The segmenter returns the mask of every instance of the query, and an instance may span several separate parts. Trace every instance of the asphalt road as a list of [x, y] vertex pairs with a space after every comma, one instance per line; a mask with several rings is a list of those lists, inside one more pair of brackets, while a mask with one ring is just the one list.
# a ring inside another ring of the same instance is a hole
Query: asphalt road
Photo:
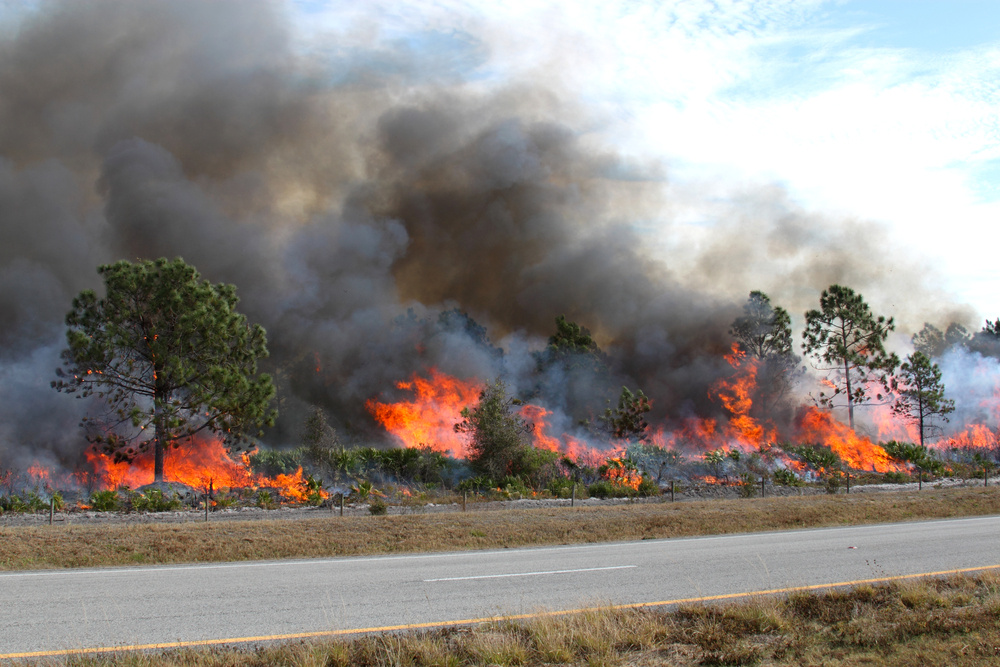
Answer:
[[441, 624], [488, 617], [602, 605], [663, 602], [1000, 565], [1000, 516], [953, 520], [622, 543], [400, 556], [130, 568], [0, 573], [0, 658], [91, 649], [254, 641], [281, 636]]

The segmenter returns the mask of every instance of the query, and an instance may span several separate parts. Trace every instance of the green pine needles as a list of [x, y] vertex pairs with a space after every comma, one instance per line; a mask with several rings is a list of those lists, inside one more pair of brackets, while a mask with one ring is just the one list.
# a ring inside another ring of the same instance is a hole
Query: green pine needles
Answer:
[[272, 425], [277, 413], [271, 405], [276, 393], [270, 376], [258, 373], [258, 360], [267, 357], [266, 335], [262, 327], [250, 324], [236, 309], [238, 301], [234, 285], [209, 283], [181, 259], [117, 263], [98, 267], [106, 288], [103, 298], [90, 289], [80, 292], [66, 318], [68, 346], [52, 387], [60, 391], [99, 399], [104, 409], [83, 419], [88, 440], [119, 461], [129, 461], [142, 452], [154, 450], [154, 481], [163, 481], [165, 450], [190, 445], [196, 433], [214, 433], [224, 438], [229, 446], [238, 448], [264, 427]]

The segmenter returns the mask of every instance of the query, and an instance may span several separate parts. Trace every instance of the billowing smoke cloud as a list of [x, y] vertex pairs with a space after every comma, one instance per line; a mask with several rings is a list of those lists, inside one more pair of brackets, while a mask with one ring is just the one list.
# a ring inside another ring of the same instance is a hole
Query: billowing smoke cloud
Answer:
[[[881, 229], [869, 223], [832, 220], [799, 209], [777, 188], [712, 195], [703, 226], [683, 222], [677, 210], [709, 197], [670, 183], [666, 166], [640, 163], [595, 140], [585, 108], [540, 71], [522, 81], [470, 86], [462, 76], [489, 58], [474, 35], [468, 35], [465, 67], [431, 58], [414, 67], [409, 45], [356, 39], [347, 53], [326, 61], [300, 52], [281, 4], [260, 0], [231, 4], [181, 0], [169, 2], [45, 2], [0, 39], [0, 407], [0, 466], [33, 459], [72, 462], [83, 447], [76, 425], [83, 407], [48, 388], [62, 343], [62, 319], [79, 290], [98, 287], [97, 265], [114, 260], [182, 256], [211, 280], [236, 283], [247, 315], [267, 328], [282, 399], [282, 422], [267, 438], [273, 445], [293, 444], [308, 406], [321, 405], [344, 432], [372, 443], [378, 433], [363, 403], [431, 365], [451, 374], [484, 379], [504, 370], [523, 393], [539, 382], [531, 353], [543, 347], [559, 313], [590, 328], [608, 354], [613, 382], [640, 387], [653, 399], [658, 418], [716, 410], [706, 390], [723, 371], [728, 327], [751, 289], [763, 289], [795, 315], [815, 304], [819, 291], [833, 282], [849, 283], [914, 330], [946, 301], [934, 291], [927, 266], [897, 254]], [[504, 357], [446, 313], [467, 312], [506, 353]], [[613, 398], [602, 385], [592, 398]]]

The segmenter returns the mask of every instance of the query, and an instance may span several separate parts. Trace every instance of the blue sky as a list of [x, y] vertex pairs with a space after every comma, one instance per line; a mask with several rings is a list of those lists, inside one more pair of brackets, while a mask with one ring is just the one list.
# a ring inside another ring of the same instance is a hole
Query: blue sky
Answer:
[[712, 216], [723, 215], [718, 202], [747, 188], [779, 185], [797, 205], [826, 216], [875, 221], [893, 229], [893, 255], [922, 255], [939, 270], [948, 289], [988, 318], [1000, 313], [993, 229], [1000, 211], [1000, 2], [975, 0], [905, 1], [702, 0], [606, 2], [369, 1], [348, 3], [301, 0], [292, 6], [308, 48], [342, 56], [352, 43], [407, 45], [409, 67], [476, 86], [497, 86], [520, 80], [543, 81], [559, 94], [577, 100], [590, 111], [595, 136], [631, 156], [661, 162], [672, 183], [688, 186], [685, 192], [712, 192], [710, 197], [690, 195], [672, 209], [691, 220], [692, 234], [710, 233]]

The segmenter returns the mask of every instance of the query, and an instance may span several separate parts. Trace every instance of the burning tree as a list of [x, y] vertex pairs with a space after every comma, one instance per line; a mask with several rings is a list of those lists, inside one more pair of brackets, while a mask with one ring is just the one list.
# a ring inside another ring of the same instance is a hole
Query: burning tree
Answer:
[[954, 401], [944, 398], [945, 388], [941, 381], [942, 374], [937, 364], [932, 363], [928, 356], [918, 351], [910, 355], [900, 368], [900, 372], [894, 383], [897, 398], [892, 408], [894, 414], [915, 424], [919, 432], [920, 447], [925, 447], [925, 435], [936, 430], [940, 432], [940, 426], [933, 423], [936, 418], [948, 422], [947, 415], [955, 410]]
[[233, 447], [245, 442], [246, 435], [274, 422], [276, 411], [270, 406], [276, 392], [269, 375], [257, 373], [257, 359], [267, 357], [266, 334], [260, 326], [248, 324], [245, 317], [235, 311], [238, 299], [233, 285], [212, 283], [201, 279], [197, 271], [181, 259], [162, 259], [132, 263], [125, 261], [98, 267], [105, 284], [105, 297], [99, 298], [93, 290], [84, 290], [75, 299], [66, 320], [68, 348], [62, 353], [63, 363], [52, 386], [60, 391], [101, 398], [106, 409], [97, 417], [84, 417], [88, 440], [119, 461], [129, 461], [151, 448], [154, 453], [154, 481], [163, 481], [165, 449], [195, 442], [192, 438], [201, 431], [219, 434]]
[[788, 312], [782, 307], [772, 305], [769, 297], [761, 291], [752, 291], [743, 309], [743, 315], [734, 320], [730, 329], [730, 335], [735, 338], [741, 351], [756, 367], [753, 407], [756, 414], [769, 417], [777, 407], [784, 402], [798, 373], [798, 358], [793, 351], [791, 321]]
[[[811, 310], [806, 313], [806, 325], [803, 335], [805, 352], [818, 362], [817, 368], [831, 373], [826, 377], [833, 394], [819, 393], [819, 403], [829, 408], [837, 407], [836, 402], [839, 396], [844, 396], [848, 410], [850, 429], [855, 429], [854, 411], [855, 405], [867, 403], [871, 398], [871, 385], [878, 383], [888, 394], [891, 374], [899, 363], [897, 356], [886, 352], [884, 343], [889, 333], [896, 328], [893, 319], [874, 315], [862, 296], [846, 286], [833, 285], [821, 293], [821, 310]], [[882, 400], [883, 394], [875, 393], [875, 400]]]

